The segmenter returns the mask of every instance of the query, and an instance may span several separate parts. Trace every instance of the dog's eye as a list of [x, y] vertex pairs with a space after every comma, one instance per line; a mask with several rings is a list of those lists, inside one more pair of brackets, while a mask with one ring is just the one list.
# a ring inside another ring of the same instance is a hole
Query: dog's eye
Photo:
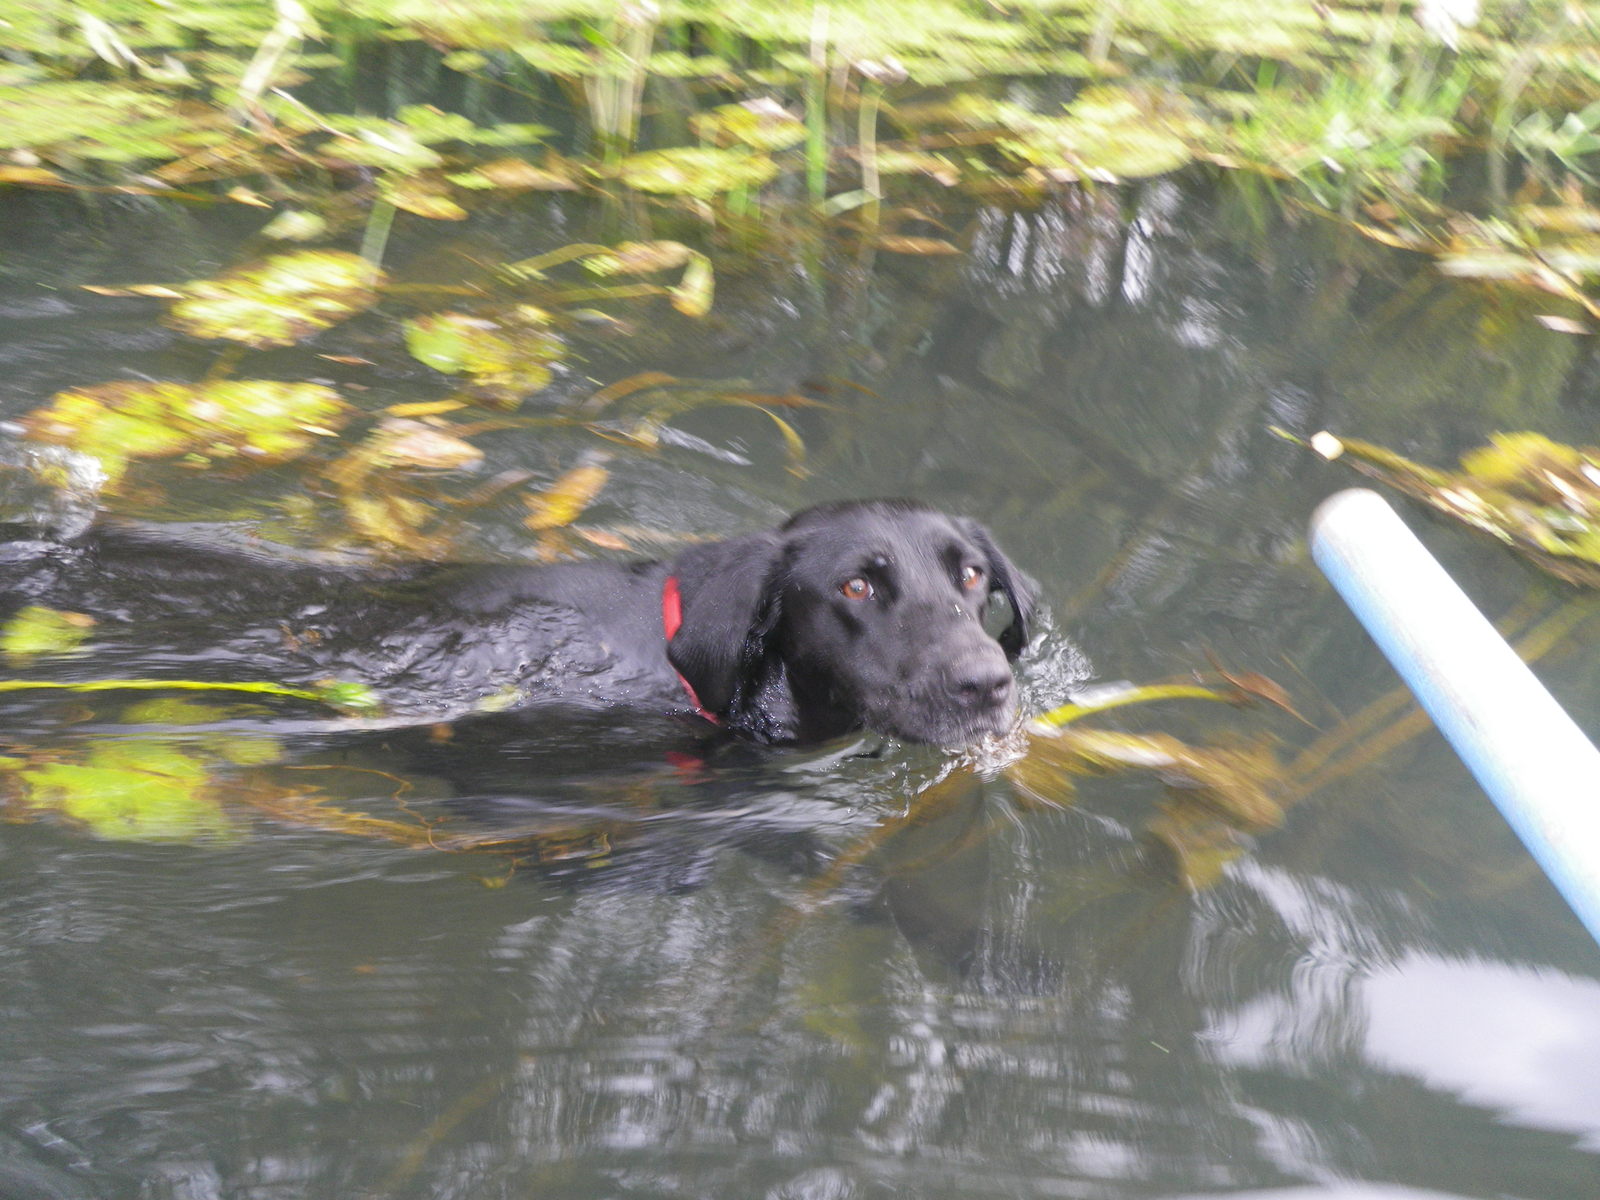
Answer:
[[962, 568], [959, 575], [959, 581], [964, 590], [975, 591], [983, 585], [985, 578], [985, 571], [975, 566], [969, 565]]
[[866, 579], [860, 576], [851, 578], [840, 585], [839, 592], [849, 600], [860, 601], [871, 598], [874, 593], [873, 585]]

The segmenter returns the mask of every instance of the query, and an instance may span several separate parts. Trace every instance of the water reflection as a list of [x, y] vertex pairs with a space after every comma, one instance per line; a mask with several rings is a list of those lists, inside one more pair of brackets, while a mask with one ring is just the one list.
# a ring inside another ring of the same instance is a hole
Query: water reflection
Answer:
[[1555, 972], [1520, 969], [1493, 962], [1458, 962], [1411, 953], [1392, 969], [1365, 980], [1360, 991], [1368, 1010], [1367, 1053], [1372, 1061], [1502, 1114], [1507, 1123], [1572, 1133], [1585, 1150], [1600, 1149], [1600, 983]]
[[[1597, 954], [1441, 745], [1422, 736], [1294, 804], [1284, 829], [1257, 837], [1211, 889], [1191, 895], [1143, 833], [1162, 792], [1149, 778], [1088, 779], [1044, 809], [992, 778], [974, 777], [936, 810], [872, 841], [953, 768], [941, 755], [862, 743], [812, 755], [735, 753], [685, 773], [664, 756], [659, 728], [486, 720], [455, 738], [341, 739], [296, 727], [284, 771], [309, 767], [344, 808], [394, 805], [372, 767], [436, 782], [421, 802], [474, 830], [546, 829], [599, 816], [604, 835], [512, 872], [503, 859], [406, 847], [257, 815], [237, 839], [190, 847], [104, 844], [61, 824], [8, 825], [0, 842], [0, 1149], [14, 1194], [109, 1197], [950, 1196], [1380, 1198], [1430, 1195], [1592, 1200], [1600, 1170], [1593, 1071]], [[1220, 660], [1281, 679], [1323, 730], [1392, 687], [1386, 668], [1303, 560], [1299, 530], [1313, 502], [1340, 481], [1265, 430], [1337, 423], [1425, 455], [1512, 413], [1557, 435], [1594, 417], [1571, 339], [1520, 326], [1470, 292], [1418, 280], [1422, 266], [1311, 228], [1240, 236], [1226, 208], [1163, 183], [1121, 201], [1108, 190], [1031, 210], [974, 212], [966, 263], [879, 262], [818, 300], [813, 280], [756, 267], [724, 289], [728, 323], [707, 341], [663, 325], [660, 367], [781, 387], [845, 360], [858, 383], [795, 421], [815, 451], [809, 480], [785, 474], [779, 449], [739, 426], [686, 417], [681, 443], [613, 467], [618, 510], [657, 529], [726, 534], [827, 496], [907, 491], [984, 517], [1050, 596], [1051, 623], [1023, 669], [1030, 702], [1044, 708], [1090, 680], [1178, 677]], [[66, 300], [67, 313], [11, 306], [9, 361], [22, 364], [8, 416], [89, 375], [182, 374], [191, 350]], [[1424, 531], [1495, 612], [1552, 595], [1493, 551], [1431, 526]], [[1147, 719], [1195, 738], [1281, 737], [1287, 758], [1318, 735], [1285, 716], [1206, 710]], [[572, 462], [585, 434], [498, 438], [490, 468]], [[13, 704], [9, 738], [104, 738], [66, 708]], [[1551, 660], [1590, 721], [1600, 709], [1593, 649], [1568, 646]], [[482, 543], [514, 548], [521, 512], [489, 510]], [[510, 220], [482, 238], [538, 238], [538, 222]], [[635, 369], [595, 354], [597, 376]]]

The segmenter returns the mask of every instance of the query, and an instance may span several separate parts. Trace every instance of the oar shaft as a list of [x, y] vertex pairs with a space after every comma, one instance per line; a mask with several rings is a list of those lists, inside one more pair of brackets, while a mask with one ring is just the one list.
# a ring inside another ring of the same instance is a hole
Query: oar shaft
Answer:
[[1315, 560], [1589, 931], [1600, 943], [1600, 752], [1390, 507], [1372, 490], [1350, 489], [1327, 499], [1311, 518], [1311, 545]]

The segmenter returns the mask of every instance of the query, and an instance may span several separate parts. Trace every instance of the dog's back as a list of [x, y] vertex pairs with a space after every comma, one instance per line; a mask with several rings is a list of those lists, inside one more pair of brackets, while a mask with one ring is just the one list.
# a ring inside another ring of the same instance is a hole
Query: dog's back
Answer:
[[107, 526], [68, 544], [21, 536], [0, 547], [0, 622], [29, 604], [81, 613], [94, 621], [84, 654], [101, 677], [269, 681], [297, 687], [336, 678], [375, 688], [387, 711], [443, 719], [481, 707], [515, 706], [537, 698], [647, 703], [681, 695], [659, 632], [660, 569], [653, 564], [378, 566], [338, 558], [297, 555], [270, 544], [220, 540], [212, 531], [176, 532]]

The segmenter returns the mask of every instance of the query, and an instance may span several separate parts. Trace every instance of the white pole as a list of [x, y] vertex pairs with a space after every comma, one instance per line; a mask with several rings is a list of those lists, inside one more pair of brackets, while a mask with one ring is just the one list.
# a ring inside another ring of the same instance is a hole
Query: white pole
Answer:
[[1595, 939], [1600, 942], [1600, 753], [1380, 495], [1362, 488], [1336, 493], [1318, 507], [1310, 525], [1315, 560]]

